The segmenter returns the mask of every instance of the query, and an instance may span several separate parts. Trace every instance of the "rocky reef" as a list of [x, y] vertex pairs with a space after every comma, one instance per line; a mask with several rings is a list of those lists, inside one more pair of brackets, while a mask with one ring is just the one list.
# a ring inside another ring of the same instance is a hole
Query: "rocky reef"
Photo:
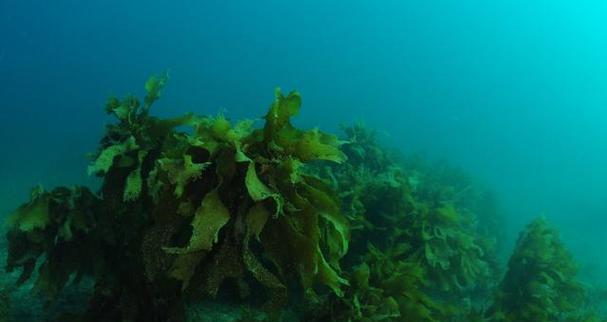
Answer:
[[[489, 192], [477, 185], [460, 170], [392, 152], [380, 144], [375, 133], [359, 125], [344, 127], [341, 138], [316, 129], [298, 130], [290, 121], [301, 111], [301, 95], [295, 91], [286, 95], [278, 90], [261, 124], [252, 120], [232, 122], [222, 115], [206, 116], [191, 114], [169, 119], [156, 118], [151, 112], [168, 80], [168, 75], [156, 75], [145, 82], [146, 97], [109, 98], [105, 110], [117, 120], [108, 126], [87, 171], [102, 181], [98, 193], [84, 187], [33, 188], [30, 200], [9, 217], [7, 271], [20, 273], [17, 286], [33, 280], [32, 291], [52, 303], [77, 283], [90, 283], [86, 307], [44, 318], [62, 321], [201, 321], [231, 306], [226, 321], [419, 321], [599, 321], [587, 310], [581, 312], [577, 303], [585, 302], [583, 287], [575, 281], [574, 263], [550, 229], [535, 221], [523, 234], [509, 264], [504, 281], [496, 252], [501, 239], [498, 210]], [[0, 292], [0, 322], [8, 309], [9, 294]]]

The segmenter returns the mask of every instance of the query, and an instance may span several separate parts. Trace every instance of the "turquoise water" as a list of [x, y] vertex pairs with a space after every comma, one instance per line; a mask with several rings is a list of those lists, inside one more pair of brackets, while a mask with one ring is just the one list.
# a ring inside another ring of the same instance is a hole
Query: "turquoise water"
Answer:
[[607, 218], [607, 3], [602, 1], [316, 1], [98, 1], [5, 1], [0, 2], [0, 90], [2, 121], [0, 129], [0, 213], [4, 216], [26, 199], [31, 186], [39, 183], [49, 187], [67, 183], [97, 184], [86, 173], [86, 153], [93, 152], [108, 120], [102, 108], [107, 94], [143, 93], [141, 85], [150, 74], [169, 69], [172, 81], [155, 110], [159, 115], [174, 115], [192, 111], [205, 115], [222, 111], [231, 118], [261, 117], [272, 98], [273, 88], [298, 89], [304, 96], [304, 112], [296, 123], [335, 132], [340, 123], [362, 122], [380, 131], [386, 143], [407, 152], [421, 152], [433, 159], [444, 159], [463, 168], [494, 190], [504, 214], [511, 242], [525, 224], [542, 213], [561, 230], [564, 240], [581, 264], [584, 277], [594, 283], [607, 283], [607, 262], [605, 255]]

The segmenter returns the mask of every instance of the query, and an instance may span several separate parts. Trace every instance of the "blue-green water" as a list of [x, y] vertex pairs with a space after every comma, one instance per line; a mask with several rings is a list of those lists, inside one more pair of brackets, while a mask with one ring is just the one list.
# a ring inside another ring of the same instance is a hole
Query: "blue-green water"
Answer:
[[86, 154], [93, 151], [108, 119], [102, 108], [107, 95], [133, 92], [150, 74], [169, 69], [172, 81], [154, 111], [161, 115], [175, 115], [190, 111], [210, 115], [222, 110], [230, 118], [261, 117], [276, 87], [299, 90], [304, 96], [304, 110], [297, 124], [335, 131], [340, 123], [362, 122], [382, 132], [386, 142], [407, 152], [421, 151], [432, 159], [444, 159], [465, 169], [494, 190], [501, 205], [511, 239], [531, 219], [544, 213], [562, 232], [564, 240], [573, 251], [587, 277], [595, 283], [607, 281], [607, 263], [604, 252], [607, 241], [607, 73], [607, 3], [602, 1], [344, 1], [27, 1], [6, 0], [0, 1], [0, 152], [0, 213], [5, 215], [25, 200], [32, 185], [39, 183], [49, 187], [67, 183], [96, 184], [86, 173]]

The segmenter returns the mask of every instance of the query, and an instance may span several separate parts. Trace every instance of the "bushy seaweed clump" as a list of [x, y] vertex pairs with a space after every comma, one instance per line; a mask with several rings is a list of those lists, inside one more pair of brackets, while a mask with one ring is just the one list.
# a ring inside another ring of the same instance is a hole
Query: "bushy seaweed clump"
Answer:
[[501, 322], [550, 322], [558, 321], [583, 322], [600, 321], [593, 313], [586, 309], [585, 303], [587, 299], [584, 288], [576, 279], [577, 267], [572, 257], [565, 248], [561, 241], [557, 231], [548, 225], [544, 219], [537, 219], [529, 225], [520, 235], [515, 250], [510, 259], [507, 272], [499, 288], [495, 301], [488, 314], [492, 321]]
[[[136, 97], [110, 98], [105, 109], [117, 118], [118, 123], [109, 125], [89, 172], [103, 179], [100, 197], [82, 187], [33, 190], [31, 201], [20, 208], [10, 220], [8, 269], [22, 268], [21, 283], [39, 266], [35, 289], [55, 298], [72, 277], [76, 282], [84, 275], [93, 276], [96, 286], [84, 321], [184, 321], [183, 301], [185, 294], [207, 294], [214, 297], [223, 289], [245, 298], [251, 286], [267, 290], [267, 308], [278, 308], [286, 303], [288, 290], [300, 290], [310, 297], [322, 286], [341, 297], [346, 281], [341, 274], [339, 261], [348, 251], [349, 229], [347, 220], [340, 212], [339, 199], [323, 181], [303, 170], [309, 161], [324, 160], [340, 163], [345, 160], [337, 139], [318, 130], [301, 131], [292, 126], [289, 119], [299, 113], [301, 98], [295, 91], [286, 96], [277, 91], [262, 128], [255, 128], [252, 120], [232, 124], [222, 116], [206, 117], [188, 115], [174, 119], [158, 119], [148, 113], [168, 79], [164, 76], [154, 76], [146, 84], [146, 95], [142, 103]], [[177, 131], [179, 126], [190, 130]]]
[[343, 210], [351, 220], [352, 234], [351, 251], [344, 260], [344, 269], [351, 282], [345, 297], [321, 302], [310, 315], [321, 316], [320, 321], [445, 321], [467, 315], [480, 307], [473, 302], [479, 300], [479, 295], [486, 295], [495, 283], [496, 269], [492, 243], [484, 236], [478, 233], [475, 210], [466, 206], [476, 201], [477, 196], [469, 193], [472, 189], [468, 186], [452, 186], [447, 179], [462, 184], [454, 175], [437, 178], [433, 173], [437, 169], [426, 165], [412, 167], [378, 143], [375, 133], [357, 125], [343, 129], [346, 134], [343, 150], [349, 158], [347, 163], [327, 167], [321, 171], [333, 184], [343, 202]]

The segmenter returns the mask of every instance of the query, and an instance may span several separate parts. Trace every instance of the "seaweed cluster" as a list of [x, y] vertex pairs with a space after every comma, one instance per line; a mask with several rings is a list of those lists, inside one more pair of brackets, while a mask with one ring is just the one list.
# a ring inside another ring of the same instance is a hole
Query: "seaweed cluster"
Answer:
[[[7, 270], [21, 269], [20, 284], [35, 278], [34, 291], [53, 301], [67, 285], [89, 277], [95, 284], [85, 313], [63, 317], [63, 321], [183, 321], [187, 320], [186, 302], [214, 298], [264, 309], [268, 320], [278, 321], [285, 307], [295, 311], [305, 322], [358, 321], [368, 322], [511, 321], [590, 321], [591, 316], [571, 311], [584, 296], [583, 288], [576, 281], [573, 260], [563, 249], [554, 232], [540, 223], [533, 223], [522, 236], [500, 285], [495, 236], [501, 236], [494, 202], [462, 172], [442, 164], [430, 165], [420, 159], [405, 159], [381, 146], [375, 133], [359, 125], [344, 128], [343, 139], [315, 129], [303, 130], [294, 127], [290, 120], [300, 112], [301, 98], [297, 91], [284, 95], [278, 89], [261, 126], [250, 120], [232, 123], [222, 115], [210, 116], [187, 115], [165, 120], [150, 114], [169, 77], [160, 74], [147, 80], [145, 97], [109, 98], [105, 110], [117, 120], [108, 126], [87, 171], [101, 180], [100, 192], [94, 193], [86, 187], [59, 187], [51, 190], [35, 187], [29, 200], [9, 218]], [[251, 312], [242, 315], [241, 320], [258, 321], [261, 317]]]
[[575, 262], [560, 240], [557, 232], [542, 219], [534, 221], [522, 234], [502, 280], [497, 257], [499, 238], [504, 233], [499, 228], [501, 219], [492, 196], [480, 189], [461, 171], [442, 163], [430, 164], [417, 157], [406, 159], [387, 151], [377, 141], [375, 133], [360, 126], [345, 128], [346, 142], [343, 148], [350, 162], [331, 166], [323, 170], [343, 199], [344, 211], [352, 221], [352, 247], [358, 251], [349, 253], [344, 260], [344, 269], [351, 283], [345, 297], [329, 299], [317, 307], [306, 320], [331, 321], [534, 321], [574, 321], [585, 322], [600, 321], [589, 302], [585, 287], [577, 281], [577, 270]]
[[566, 321], [579, 321], [590, 322], [599, 320], [593, 313], [584, 307], [587, 300], [586, 292], [582, 284], [576, 280], [577, 266], [572, 257], [567, 251], [562, 243], [556, 230], [548, 225], [545, 219], [540, 218], [532, 222], [521, 234], [508, 264], [508, 270], [500, 286], [493, 305], [488, 312], [492, 321], [500, 322], [519, 321], [523, 322]]
[[[348, 251], [349, 232], [348, 223], [340, 211], [338, 198], [323, 181], [302, 171], [306, 163], [316, 160], [342, 162], [345, 158], [335, 137], [316, 130], [302, 131], [292, 126], [289, 119], [298, 113], [302, 101], [295, 91], [284, 97], [278, 90], [262, 128], [254, 129], [251, 120], [232, 124], [222, 116], [204, 117], [192, 115], [166, 120], [150, 116], [149, 111], [167, 81], [165, 76], [154, 76], [145, 85], [147, 93], [142, 103], [133, 96], [109, 99], [106, 110], [117, 118], [118, 123], [109, 126], [88, 172], [103, 179], [99, 197], [83, 187], [68, 188], [60, 187], [48, 192], [39, 187], [33, 191], [31, 201], [17, 210], [10, 220], [8, 270], [22, 268], [21, 282], [27, 281], [38, 266], [35, 289], [54, 299], [72, 277], [76, 282], [86, 274], [95, 279], [95, 290], [85, 321], [179, 321], [184, 319], [183, 295], [188, 292], [216, 295], [231, 283], [233, 291], [245, 298], [252, 284], [258, 284], [268, 291], [266, 306], [275, 308], [284, 305], [287, 297], [288, 282], [299, 281], [291, 288], [310, 295], [323, 286], [340, 296], [347, 281], [340, 275], [339, 259]], [[177, 132], [178, 126], [189, 127], [189, 131]]]

